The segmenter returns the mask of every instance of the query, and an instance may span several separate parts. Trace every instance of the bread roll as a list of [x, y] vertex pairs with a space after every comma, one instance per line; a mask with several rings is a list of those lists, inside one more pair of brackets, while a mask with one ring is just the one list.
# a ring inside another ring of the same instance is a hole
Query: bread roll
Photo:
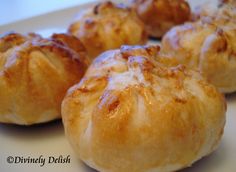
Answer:
[[234, 0], [221, 0], [214, 3], [210, 2], [212, 1], [207, 1], [207, 2], [201, 5], [200, 5], [193, 9], [192, 14], [192, 21], [196, 21], [202, 18], [206, 17], [217, 18], [221, 17], [225, 15], [228, 17], [234, 18], [235, 20], [236, 16], [236, 12], [234, 8], [236, 7], [236, 1]]
[[72, 36], [60, 34], [53, 35], [51, 39], [44, 39], [40, 36], [35, 34], [29, 34], [25, 36], [17, 33], [10, 33], [0, 38], [0, 122], [24, 125], [29, 125], [39, 123], [47, 122], [61, 117], [60, 108], [62, 100], [68, 88], [79, 81], [85, 72], [88, 65], [88, 60], [86, 59], [85, 50], [78, 39]]
[[191, 15], [190, 8], [189, 4], [184, 0], [131, 0], [132, 1], [131, 3], [133, 7], [137, 13], [140, 18], [145, 24], [146, 31], [147, 31], [149, 36], [153, 37], [160, 38], [171, 28], [176, 25], [178, 25], [184, 23], [184, 22], [189, 20]]
[[222, 5], [226, 4], [230, 4], [234, 6], [236, 5], [236, 0], [220, 0], [220, 1]]
[[224, 129], [226, 105], [223, 97], [214, 86], [210, 85], [198, 72], [188, 69], [183, 66], [173, 67], [169, 68], [153, 59], [159, 59], [158, 52], [159, 47], [152, 47], [122, 47], [121, 49], [108, 51], [102, 54], [94, 60], [92, 64], [87, 71], [81, 82], [70, 88], [62, 104], [62, 117], [66, 135], [74, 149], [82, 161], [91, 167], [99, 171], [106, 172], [169, 172], [178, 170], [189, 166], [196, 161], [214, 151], [218, 146]]
[[172, 28], [164, 37], [162, 41], [162, 52], [165, 54], [170, 54], [171, 58], [175, 58], [180, 64], [184, 64], [188, 66], [196, 69], [202, 72], [208, 80], [210, 82], [220, 89], [224, 93], [228, 93], [236, 91], [236, 79], [235, 75], [236, 71], [236, 47], [235, 43], [236, 33], [236, 9], [231, 6], [226, 6], [217, 12], [217, 16], [213, 17], [203, 17], [200, 21], [189, 23], [179, 26]]
[[87, 50], [89, 55], [92, 59], [101, 53], [106, 50], [117, 48], [124, 44], [134, 45], [137, 44], [145, 44], [147, 40], [147, 35], [144, 29], [144, 25], [137, 16], [135, 12], [128, 8], [124, 6], [120, 5], [116, 5], [111, 2], [107, 1], [107, 2], [100, 3], [84, 12], [80, 14], [78, 18], [71, 24], [68, 30], [71, 34], [79, 38], [85, 46]]

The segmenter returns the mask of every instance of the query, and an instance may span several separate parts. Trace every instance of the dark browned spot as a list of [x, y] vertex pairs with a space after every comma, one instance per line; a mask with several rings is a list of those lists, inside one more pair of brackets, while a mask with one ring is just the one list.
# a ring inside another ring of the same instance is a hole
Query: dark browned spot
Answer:
[[93, 12], [96, 16], [98, 13], [98, 9], [101, 4], [98, 4], [94, 7]]
[[83, 93], [86, 93], [91, 91], [91, 90], [85, 87], [81, 88], [78, 89], [78, 90]]
[[108, 1], [106, 2], [97, 4], [94, 8], [93, 11], [94, 14], [97, 15], [101, 12], [99, 11], [102, 10], [104, 8], [109, 8], [107, 9], [111, 8], [115, 7], [114, 6], [112, 2]]
[[113, 102], [109, 105], [108, 110], [109, 112], [113, 111], [117, 108], [120, 103], [120, 102], [121, 101], [117, 100]]
[[182, 99], [178, 97], [174, 97], [174, 100], [175, 102], [185, 104], [187, 101], [184, 99]]
[[146, 46], [145, 49], [149, 55], [156, 55], [160, 50], [160, 46], [156, 45], [157, 46]]
[[115, 31], [118, 35], [121, 31], [121, 29], [120, 28], [116, 28]]

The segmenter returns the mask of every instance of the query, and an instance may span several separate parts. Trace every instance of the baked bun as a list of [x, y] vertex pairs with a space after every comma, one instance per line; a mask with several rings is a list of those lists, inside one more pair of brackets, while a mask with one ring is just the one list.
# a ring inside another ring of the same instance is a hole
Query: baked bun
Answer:
[[62, 103], [62, 117], [66, 135], [70, 142], [82, 161], [98, 171], [107, 172], [168, 172], [177, 170], [191, 165], [192, 163], [209, 154], [217, 148], [222, 135], [225, 122], [225, 117], [226, 105], [223, 97], [214, 86], [210, 85], [198, 72], [188, 69], [183, 66], [168, 68], [153, 59], [159, 59], [157, 55], [159, 47], [123, 47], [119, 50], [113, 50], [105, 52], [95, 59], [83, 78], [80, 83], [70, 88]]
[[226, 4], [230, 4], [234, 6], [236, 6], [236, 1], [234, 0], [220, 0], [220, 1], [222, 5]]
[[236, 71], [236, 46], [235, 42], [236, 34], [236, 22], [235, 18], [236, 14], [236, 8], [226, 7], [219, 11], [217, 17], [212, 18], [208, 17], [203, 18], [199, 21], [172, 28], [164, 37], [162, 41], [162, 52], [165, 54], [170, 54], [171, 58], [175, 58], [178, 62], [178, 63], [183, 64], [201, 71], [204, 76], [213, 84], [217, 87], [224, 93], [228, 93], [236, 91], [236, 79], [235, 75]]
[[235, 9], [236, 5], [236, 1], [227, 0], [223, 0], [215, 3], [208, 1], [202, 5], [196, 7], [192, 12], [192, 21], [196, 21], [202, 18], [209, 17], [218, 19], [220, 16], [220, 18], [225, 17], [233, 19], [236, 19], [236, 11]]
[[216, 14], [222, 4], [221, 3], [217, 1], [216, 3], [213, 3], [209, 1], [206, 1], [206, 2], [193, 8], [191, 16], [191, 21], [196, 21], [202, 18], [202, 17], [206, 17], [210, 16], [212, 17], [216, 16]]
[[159, 38], [163, 36], [169, 29], [176, 25], [177, 25], [181, 24], [190, 19], [191, 13], [189, 4], [184, 0], [130, 0], [132, 1], [132, 5], [135, 10], [140, 18], [145, 24], [145, 26], [149, 36]]
[[0, 122], [26, 125], [47, 122], [61, 117], [60, 108], [62, 100], [68, 88], [74, 84], [80, 81], [88, 65], [85, 54], [85, 49], [81, 47], [79, 52], [79, 46], [82, 46], [82, 45], [78, 39], [72, 36], [60, 34], [55, 34], [49, 39], [44, 39], [40, 36], [35, 34], [29, 34], [25, 36], [17, 33], [10, 33], [0, 38]]
[[147, 35], [144, 29], [144, 25], [137, 16], [135, 12], [128, 8], [120, 5], [116, 5], [109, 1], [107, 2], [99, 3], [99, 4], [83, 13], [71, 24], [68, 30], [71, 34], [79, 38], [85, 46], [87, 50], [90, 57], [93, 58], [101, 53], [106, 50], [117, 48], [124, 44], [134, 45], [135, 44], [145, 44], [147, 40]]

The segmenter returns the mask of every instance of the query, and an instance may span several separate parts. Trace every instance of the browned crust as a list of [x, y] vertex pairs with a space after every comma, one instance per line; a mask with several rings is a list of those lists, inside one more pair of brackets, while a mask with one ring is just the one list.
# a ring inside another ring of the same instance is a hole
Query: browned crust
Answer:
[[133, 47], [127, 46], [117, 50], [109, 51], [104, 53], [94, 60], [80, 83], [72, 87], [68, 92], [62, 104], [62, 117], [66, 135], [75, 150], [82, 160], [95, 169], [101, 171], [126, 172], [130, 171], [141, 172], [153, 170], [160, 171], [174, 171], [190, 165], [195, 161], [215, 150], [222, 135], [222, 131], [225, 121], [225, 101], [223, 97], [214, 86], [210, 85], [198, 72], [190, 70], [182, 65], [169, 68], [155, 60], [159, 58], [159, 46]]
[[190, 7], [188, 3], [184, 0], [133, 0], [132, 3], [133, 8], [134, 8], [138, 15], [145, 24], [146, 29], [149, 35], [149, 36], [154, 37], [160, 38], [171, 28], [176, 25], [182, 24], [190, 19]]
[[86, 48], [91, 58], [94, 58], [101, 53], [106, 50], [118, 48], [124, 44], [130, 45], [141, 44], [145, 44], [147, 40], [147, 35], [144, 29], [144, 26], [134, 11], [124, 6], [116, 5], [110, 1], [106, 1], [98, 4], [94, 8], [88, 9], [85, 13], [80, 15], [68, 28], [68, 32], [80, 39]]
[[162, 53], [169, 54], [172, 58], [178, 64], [184, 64], [190, 67], [198, 70], [207, 78], [209, 82], [213, 84], [220, 89], [224, 93], [228, 93], [236, 91], [236, 80], [234, 75], [236, 71], [236, 48], [234, 43], [234, 39], [236, 35], [235, 25], [236, 17], [236, 8], [230, 5], [225, 5], [220, 7], [214, 16], [202, 16], [200, 20], [194, 22], [190, 22], [183, 25], [177, 26], [173, 28], [166, 34], [162, 40]]
[[0, 122], [13, 123], [26, 125], [44, 122], [46, 122], [60, 117], [60, 105], [65, 93], [70, 86], [80, 81], [88, 66], [88, 62], [85, 50], [82, 44], [73, 37], [65, 34], [58, 34], [49, 39], [45, 39], [37, 35], [32, 33], [25, 36], [17, 33], [11, 33], [0, 38], [3, 47], [7, 47], [0, 54]]

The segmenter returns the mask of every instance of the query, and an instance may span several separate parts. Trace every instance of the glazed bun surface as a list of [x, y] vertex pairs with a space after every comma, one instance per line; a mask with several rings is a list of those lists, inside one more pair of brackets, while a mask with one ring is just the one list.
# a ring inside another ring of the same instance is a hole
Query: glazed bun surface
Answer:
[[139, 44], [145, 44], [147, 40], [147, 35], [144, 29], [144, 25], [137, 16], [135, 12], [128, 8], [120, 5], [116, 5], [111, 2], [107, 1], [107, 2], [100, 3], [85, 12], [81, 13], [77, 19], [71, 24], [68, 30], [71, 34], [79, 38], [85, 46], [91, 58], [95, 57], [101, 53], [106, 50], [117, 48], [124, 44], [132, 45]]
[[191, 15], [190, 8], [189, 4], [184, 0], [135, 0], [130, 0], [132, 1], [131, 3], [133, 7], [142, 21], [145, 23], [145, 27], [147, 31], [149, 36], [154, 37], [160, 38], [161, 37], [171, 28], [176, 25], [178, 25], [184, 23], [184, 22], [189, 20]]
[[179, 64], [184, 64], [188, 66], [196, 69], [202, 72], [208, 80], [210, 82], [220, 89], [224, 93], [228, 93], [236, 91], [236, 79], [235, 75], [236, 71], [236, 46], [235, 42], [236, 32], [236, 9], [231, 6], [226, 6], [217, 11], [217, 16], [213, 17], [204, 17], [200, 20], [196, 22], [189, 23], [179, 26], [172, 28], [164, 37], [162, 41], [162, 52], [165, 54], [170, 54], [171, 57], [175, 58]]
[[10, 33], [0, 38], [0, 122], [24, 125], [28, 125], [50, 121], [61, 117], [60, 108], [61, 102], [68, 88], [79, 81], [85, 72], [88, 65], [88, 61], [83, 47], [79, 48], [82, 45], [78, 39], [72, 36], [61, 34], [54, 34], [50, 39], [45, 39], [38, 35], [32, 33], [25, 36], [17, 33]]
[[223, 97], [214, 86], [210, 85], [198, 72], [188, 69], [183, 66], [179, 66], [170, 68], [156, 61], [159, 47], [149, 46], [151, 47], [122, 47], [121, 49], [108, 51], [102, 54], [93, 61], [80, 83], [70, 88], [62, 104], [62, 117], [66, 135], [74, 149], [82, 160], [91, 167], [99, 171], [106, 172], [171, 172], [189, 166], [194, 162], [209, 154], [217, 148], [222, 135], [225, 122], [225, 117], [226, 105]]

